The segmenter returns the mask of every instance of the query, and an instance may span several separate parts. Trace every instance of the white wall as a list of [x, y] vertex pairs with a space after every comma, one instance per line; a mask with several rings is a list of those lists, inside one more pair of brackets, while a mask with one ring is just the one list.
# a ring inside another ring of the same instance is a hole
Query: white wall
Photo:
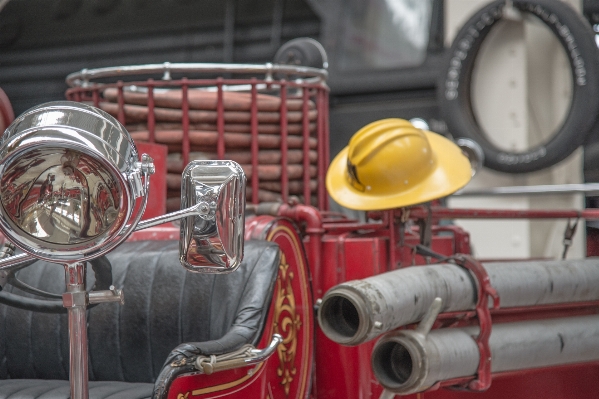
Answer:
[[[561, 124], [569, 105], [571, 90], [571, 74], [565, 53], [557, 40], [549, 30], [540, 23], [516, 21], [503, 21], [492, 30], [479, 54], [478, 65], [473, 74], [473, 94], [475, 114], [488, 135], [499, 144], [509, 149], [518, 150], [538, 141]], [[481, 221], [461, 220], [457, 222], [470, 232], [473, 248], [478, 258], [560, 257], [563, 249], [562, 241], [567, 220], [547, 221], [509, 220], [495, 221], [487, 220]], [[485, 169], [467, 186], [473, 188], [520, 185], [576, 183], [582, 182], [582, 153], [580, 149], [570, 157], [552, 168], [534, 173], [516, 175], [500, 173]], [[450, 198], [450, 207], [461, 207], [517, 209], [581, 209], [584, 205], [584, 198], [580, 195], [524, 196], [485, 198]], [[475, 12], [488, 2], [480, 0], [446, 0], [446, 37], [448, 46], [464, 22]], [[584, 223], [580, 223], [574, 242], [568, 253], [568, 258], [583, 257], [585, 253]], [[580, 10], [581, 1], [567, 1]]]

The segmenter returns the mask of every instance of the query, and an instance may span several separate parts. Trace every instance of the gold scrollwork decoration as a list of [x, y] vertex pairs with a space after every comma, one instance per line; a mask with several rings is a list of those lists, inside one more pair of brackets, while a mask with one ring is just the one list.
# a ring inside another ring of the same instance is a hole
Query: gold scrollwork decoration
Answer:
[[184, 394], [183, 393], [179, 393], [177, 397], [177, 399], [188, 399], [189, 397], [190, 392], [188, 392]]
[[296, 306], [295, 297], [292, 286], [292, 281], [295, 275], [290, 270], [285, 256], [281, 251], [281, 259], [279, 269], [279, 275], [277, 281], [277, 285], [274, 320], [274, 327], [275, 333], [279, 333], [283, 338], [283, 342], [278, 346], [277, 351], [280, 363], [277, 369], [277, 374], [280, 378], [286, 395], [289, 396], [290, 388], [292, 382], [297, 372], [295, 364], [295, 360], [297, 348], [298, 330], [302, 324], [299, 314], [296, 313]]

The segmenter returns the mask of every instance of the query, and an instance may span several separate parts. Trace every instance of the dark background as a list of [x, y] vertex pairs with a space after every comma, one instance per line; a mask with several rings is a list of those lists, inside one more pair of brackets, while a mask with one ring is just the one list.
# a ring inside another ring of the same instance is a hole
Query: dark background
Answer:
[[[65, 76], [85, 68], [167, 62], [209, 62], [262, 63], [272, 61], [276, 51], [286, 41], [299, 37], [311, 37], [323, 43], [329, 56], [331, 97], [331, 153], [335, 154], [346, 145], [352, 134], [367, 123], [386, 117], [420, 118], [439, 121], [435, 97], [435, 80], [443, 49], [443, 1], [435, 0], [427, 56], [423, 64], [417, 67], [399, 69], [342, 71], [336, 68], [335, 57], [337, 49], [340, 15], [344, 9], [344, 2], [339, 0], [93, 0], [11, 0], [0, 13], [0, 86], [10, 98], [16, 115], [35, 105], [48, 101], [64, 99]], [[444, 125], [437, 121], [436, 130], [442, 130]]]
[[[271, 61], [278, 48], [288, 40], [299, 37], [310, 37], [320, 41], [328, 52], [331, 94], [330, 100], [331, 154], [336, 154], [359, 128], [375, 120], [390, 117], [412, 118], [420, 117], [428, 121], [434, 131], [445, 133], [446, 128], [438, 113], [435, 83], [444, 54], [443, 37], [443, 0], [433, 0], [428, 49], [423, 63], [415, 67], [378, 69], [342, 69], [336, 61], [340, 51], [340, 35], [343, 29], [343, 17], [351, 4], [361, 6], [374, 0], [61, 0], [10, 0], [0, 13], [0, 86], [10, 98], [16, 114], [42, 102], [63, 99], [67, 87], [63, 80], [68, 74], [86, 68], [169, 62], [207, 62], [262, 63]], [[584, 0], [585, 14], [593, 23], [599, 23], [599, 0]]]

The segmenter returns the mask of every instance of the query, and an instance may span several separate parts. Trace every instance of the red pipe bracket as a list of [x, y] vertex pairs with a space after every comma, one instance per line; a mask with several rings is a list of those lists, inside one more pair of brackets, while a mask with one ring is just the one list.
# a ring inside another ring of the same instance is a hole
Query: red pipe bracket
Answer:
[[480, 330], [476, 341], [480, 355], [480, 359], [477, 372], [477, 377], [471, 381], [466, 380], [462, 383], [466, 383], [469, 390], [479, 392], [485, 391], [490, 387], [492, 379], [491, 372], [491, 365], [492, 359], [489, 344], [489, 340], [492, 329], [492, 321], [489, 306], [489, 298], [492, 298], [492, 309], [498, 309], [500, 305], [500, 299], [498, 293], [491, 285], [489, 276], [481, 263], [469, 255], [462, 254], [458, 254], [452, 257], [458, 265], [468, 270], [475, 277], [477, 284], [477, 302], [475, 310], [478, 320]]

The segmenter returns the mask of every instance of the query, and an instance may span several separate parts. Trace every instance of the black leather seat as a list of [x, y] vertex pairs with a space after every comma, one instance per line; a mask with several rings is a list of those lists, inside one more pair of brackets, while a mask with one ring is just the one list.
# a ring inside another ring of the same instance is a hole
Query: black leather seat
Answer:
[[[261, 336], [273, 292], [279, 265], [279, 251], [276, 244], [260, 241], [246, 241], [244, 261], [235, 273], [225, 275], [197, 274], [187, 272], [178, 262], [178, 242], [146, 241], [125, 243], [107, 256], [113, 267], [114, 285], [125, 290], [125, 305], [104, 303], [88, 311], [90, 399], [134, 399], [151, 397], [155, 384], [159, 388], [182, 370], [162, 369], [165, 361], [196, 354], [220, 354], [232, 351], [247, 343], [256, 344]], [[0, 399], [65, 399], [69, 397], [68, 373], [69, 367], [67, 315], [38, 313], [0, 305]], [[19, 278], [31, 285], [51, 292], [62, 293], [64, 289], [64, 272], [61, 266], [44, 262], [38, 262], [20, 272]], [[16, 292], [14, 288], [7, 286], [6, 290]]]

